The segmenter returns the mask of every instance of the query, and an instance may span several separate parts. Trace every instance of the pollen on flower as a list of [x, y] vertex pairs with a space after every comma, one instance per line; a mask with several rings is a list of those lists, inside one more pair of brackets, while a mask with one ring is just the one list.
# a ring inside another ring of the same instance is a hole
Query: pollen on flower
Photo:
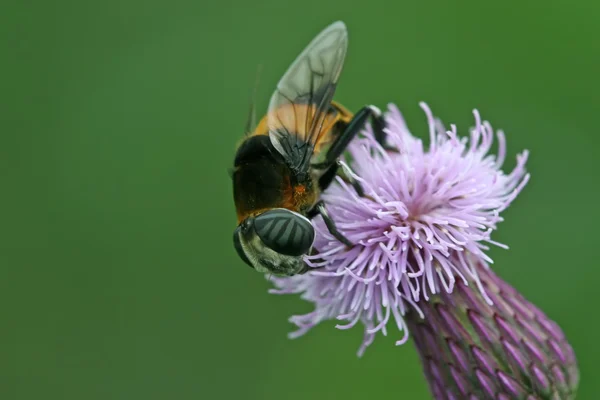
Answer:
[[[370, 127], [348, 147], [353, 162], [344, 169], [361, 183], [367, 196], [361, 198], [353, 188], [340, 179], [322, 196], [337, 227], [355, 246], [349, 250], [330, 234], [321, 219], [315, 221], [317, 236], [314, 247], [318, 253], [305, 259], [312, 270], [304, 275], [287, 278], [272, 278], [276, 288], [270, 292], [282, 294], [300, 293], [302, 298], [316, 304], [313, 313], [291, 317], [298, 329], [292, 336], [300, 336], [321, 321], [332, 319], [343, 321], [337, 328], [347, 329], [360, 322], [365, 325], [365, 336], [359, 354], [372, 342], [377, 331], [386, 334], [391, 318], [404, 337], [396, 343], [403, 344], [409, 335], [403, 318], [409, 307], [420, 313], [418, 303], [441, 291], [451, 293], [457, 280], [475, 283], [488, 303], [492, 302], [485, 292], [472, 265], [482, 263], [487, 268], [492, 261], [486, 253], [490, 245], [505, 246], [492, 240], [491, 234], [502, 219], [500, 215], [516, 197], [529, 180], [525, 167], [528, 151], [518, 154], [516, 167], [508, 174], [501, 170], [506, 154], [505, 136], [502, 131], [494, 132], [490, 124], [481, 120], [478, 112], [474, 111], [475, 124], [467, 137], [460, 137], [454, 124], [447, 130], [425, 104], [421, 102], [429, 127], [429, 145], [426, 149], [422, 141], [410, 133], [399, 110], [391, 104], [386, 115], [388, 143], [398, 149], [398, 153], [386, 152], [375, 139]], [[488, 154], [496, 136], [498, 143], [498, 154]]]

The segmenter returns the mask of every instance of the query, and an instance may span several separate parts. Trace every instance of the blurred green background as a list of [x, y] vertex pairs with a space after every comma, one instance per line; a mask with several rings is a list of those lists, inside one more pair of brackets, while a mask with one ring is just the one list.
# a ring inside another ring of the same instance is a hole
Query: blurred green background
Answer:
[[293, 3], [269, 0], [208, 2], [136, 0], [3, 2], [0, 14], [0, 181], [2, 185], [0, 255], [0, 399], [355, 399], [378, 398], [429, 399], [429, 394], [413, 346], [394, 347], [398, 335], [379, 337], [361, 360], [355, 356], [363, 330], [338, 331], [333, 322], [321, 325], [299, 340], [287, 340], [288, 316], [312, 309], [298, 298], [267, 295], [268, 281], [239, 261], [230, 243], [235, 220], [228, 169], [244, 126], [257, 65], [263, 63], [258, 108], [263, 111], [276, 80], [311, 38], [333, 20], [344, 19], [350, 31], [350, 49], [336, 98], [354, 111], [366, 103], [398, 103], [414, 132], [426, 138], [425, 119], [417, 103], [425, 100], [446, 123], [456, 123], [463, 134], [472, 123], [472, 108], [507, 133], [510, 169], [517, 151], [530, 149], [531, 182], [506, 215], [494, 239], [510, 244], [511, 250], [492, 249], [496, 270], [562, 326], [574, 346], [583, 373], [579, 399], [591, 399], [600, 392], [600, 381], [593, 376], [599, 358], [597, 309], [600, 304], [598, 285], [598, 164], [600, 93], [600, 4], [596, 1], [466, 1], [328, 2], [309, 0]]

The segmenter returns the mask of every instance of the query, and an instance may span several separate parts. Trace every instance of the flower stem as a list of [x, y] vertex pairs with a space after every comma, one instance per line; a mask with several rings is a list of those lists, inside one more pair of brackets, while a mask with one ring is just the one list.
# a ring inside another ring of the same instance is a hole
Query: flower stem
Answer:
[[477, 288], [475, 281], [470, 281], [468, 286], [458, 279], [452, 294], [442, 291], [427, 302], [418, 303], [426, 318], [421, 319], [415, 311], [407, 314], [406, 321], [422, 361], [424, 372], [435, 400], [470, 399], [524, 399], [528, 400], [541, 399], [574, 399], [579, 381], [579, 373], [574, 353], [561, 329], [538, 308], [529, 302], [513, 288], [480, 263], [473, 262], [482, 286], [493, 305], [489, 304]]

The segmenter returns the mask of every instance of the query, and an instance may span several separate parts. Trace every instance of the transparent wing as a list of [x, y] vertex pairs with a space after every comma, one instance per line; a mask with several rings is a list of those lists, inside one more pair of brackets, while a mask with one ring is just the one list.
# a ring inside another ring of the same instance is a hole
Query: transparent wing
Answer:
[[287, 160], [291, 167], [300, 170], [308, 168], [314, 147], [318, 139], [335, 91], [337, 82], [342, 69], [347, 50], [348, 38], [346, 26], [343, 22], [339, 21], [328, 26], [306, 47], [289, 68], [279, 82], [270, 100], [267, 118], [270, 140], [279, 153]]

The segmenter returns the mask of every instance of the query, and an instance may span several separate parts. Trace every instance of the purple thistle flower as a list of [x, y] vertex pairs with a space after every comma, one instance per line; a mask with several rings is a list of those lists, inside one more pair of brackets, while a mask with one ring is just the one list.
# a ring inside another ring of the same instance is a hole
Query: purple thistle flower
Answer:
[[[344, 165], [345, 172], [361, 183], [367, 196], [359, 197], [353, 188], [341, 179], [322, 196], [338, 228], [355, 245], [349, 250], [330, 234], [320, 219], [315, 222], [317, 235], [314, 247], [318, 253], [305, 259], [312, 270], [306, 274], [287, 278], [271, 278], [277, 288], [270, 292], [281, 294], [301, 294], [302, 298], [315, 304], [315, 310], [309, 314], [293, 316], [290, 320], [299, 327], [290, 337], [299, 337], [321, 321], [333, 319], [345, 322], [337, 328], [348, 329], [360, 322], [365, 326], [365, 336], [359, 351], [361, 356], [378, 331], [385, 335], [392, 319], [403, 336], [396, 344], [405, 343], [411, 330], [423, 360], [425, 370], [437, 399], [467, 398], [461, 388], [447, 389], [455, 370], [462, 374], [467, 392], [478, 398], [515, 398], [505, 382], [515, 381], [525, 387], [525, 393], [553, 393], [568, 393], [555, 387], [573, 388], [577, 380], [574, 355], [559, 328], [488, 269], [492, 261], [486, 253], [490, 244], [507, 248], [491, 239], [491, 234], [502, 219], [499, 214], [509, 206], [529, 180], [525, 167], [527, 151], [517, 156], [517, 165], [508, 175], [501, 170], [506, 151], [504, 133], [497, 132], [474, 111], [475, 123], [468, 138], [458, 136], [454, 124], [447, 130], [432, 114], [428, 107], [422, 103], [429, 124], [430, 144], [426, 150], [421, 140], [411, 135], [398, 109], [391, 105], [386, 115], [388, 140], [400, 153], [387, 152], [377, 143], [370, 128], [350, 145], [351, 167]], [[476, 323], [468, 319], [475, 314], [493, 339], [486, 343]], [[493, 383], [496, 397], [490, 397], [480, 390], [488, 380]], [[533, 327], [519, 327], [518, 322], [533, 314], [537, 319]], [[466, 355], [462, 358], [453, 355], [450, 343], [459, 344]], [[512, 350], [520, 355], [523, 365], [513, 365]], [[498, 154], [489, 154], [495, 135], [498, 141]], [[492, 327], [498, 314], [505, 325]], [[526, 353], [528, 344], [535, 345], [537, 350]], [[562, 374], [553, 372], [554, 365], [559, 365]], [[452, 317], [454, 324], [443, 328]]]
[[361, 321], [366, 325], [365, 338], [360, 353], [371, 343], [376, 332], [386, 333], [386, 327], [391, 317], [405, 337], [397, 343], [405, 343], [408, 334], [403, 317], [411, 304], [419, 313], [418, 303], [441, 291], [451, 292], [457, 279], [464, 281], [469, 277], [479, 286], [477, 274], [466, 261], [469, 254], [478, 257], [486, 264], [492, 261], [484, 252], [489, 247], [491, 233], [501, 219], [499, 213], [509, 205], [529, 179], [525, 172], [526, 152], [519, 156], [516, 168], [508, 176], [499, 169], [505, 157], [505, 136], [498, 131], [499, 153], [496, 157], [487, 154], [493, 142], [494, 133], [488, 123], [481, 123], [479, 116], [475, 111], [476, 126], [468, 139], [458, 137], [454, 125], [448, 133], [425, 105], [421, 104], [428, 117], [431, 144], [428, 152], [424, 149], [422, 141], [411, 135], [398, 109], [391, 105], [386, 118], [389, 143], [400, 150], [399, 154], [388, 153], [377, 143], [370, 130], [350, 145], [349, 152], [353, 159], [351, 175], [360, 182], [369, 198], [359, 197], [351, 186], [338, 179], [339, 184], [331, 187], [323, 196], [332, 217], [343, 234], [356, 245], [349, 251], [329, 233], [321, 219], [316, 222], [317, 236], [315, 247], [319, 254], [307, 258], [307, 263], [315, 269], [308, 274], [289, 278], [272, 279], [280, 290], [276, 293], [303, 293], [303, 298], [315, 303], [317, 309], [311, 314], [293, 317], [292, 321], [300, 328], [295, 337], [322, 321], [328, 319], [348, 320], [338, 328], [348, 328]]

